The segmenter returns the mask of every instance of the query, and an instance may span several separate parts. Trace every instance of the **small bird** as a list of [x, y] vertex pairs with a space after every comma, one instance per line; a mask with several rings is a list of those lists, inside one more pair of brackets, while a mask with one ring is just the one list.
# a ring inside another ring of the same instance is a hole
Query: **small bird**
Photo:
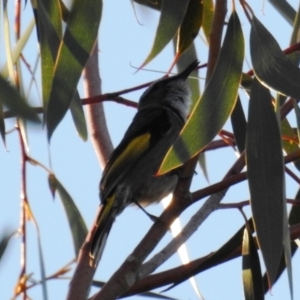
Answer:
[[90, 264], [96, 266], [100, 259], [110, 230], [115, 219], [129, 204], [146, 205], [160, 201], [174, 190], [178, 180], [178, 168], [162, 175], [156, 175], [161, 164], [167, 152], [177, 138], [187, 119], [190, 105], [190, 90], [186, 80], [192, 71], [198, 66], [199, 62], [195, 60], [180, 74], [155, 81], [142, 95], [140, 99], [137, 112], [119, 145], [114, 150], [103, 172], [100, 187], [101, 208], [96, 223], [96, 228], [91, 238], [90, 259]]

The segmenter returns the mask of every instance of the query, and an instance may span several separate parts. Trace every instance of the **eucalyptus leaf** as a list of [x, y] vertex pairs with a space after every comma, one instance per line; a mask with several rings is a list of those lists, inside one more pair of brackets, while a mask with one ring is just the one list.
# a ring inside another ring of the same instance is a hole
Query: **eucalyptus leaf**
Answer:
[[247, 124], [245, 116], [241, 102], [239, 96], [233, 111], [231, 115], [231, 122], [233, 129], [233, 131], [238, 149], [241, 154], [245, 149], [246, 139], [246, 130]]
[[189, 48], [197, 36], [201, 26], [202, 20], [203, 9], [203, 5], [201, 1], [197, 0], [190, 0], [183, 20], [178, 32], [177, 39], [177, 43], [176, 52], [179, 56]]
[[4, 145], [6, 144], [5, 131], [4, 112], [3, 114], [3, 105], [1, 97], [0, 98], [0, 134], [3, 141]]
[[240, 22], [237, 14], [233, 11], [228, 24], [227, 30], [217, 63], [214, 72], [211, 77], [201, 98], [195, 106], [178, 139], [168, 152], [160, 168], [159, 173], [162, 174], [181, 165], [198, 153], [215, 137], [222, 128], [234, 108], [237, 97], [239, 85], [242, 73], [242, 67], [244, 55], [244, 40]]
[[70, 107], [71, 114], [76, 128], [78, 135], [83, 139], [81, 140], [86, 141], [87, 139], [88, 132], [87, 131], [87, 126], [83, 108], [82, 105], [79, 95], [77, 90], [71, 102]]
[[13, 112], [15, 115], [21, 118], [37, 123], [41, 122], [40, 121], [36, 113], [33, 108], [28, 105], [26, 101], [15, 88], [11, 85], [4, 79], [0, 76], [0, 102]]
[[258, 240], [262, 252], [271, 286], [275, 281], [277, 271], [283, 251], [283, 244], [284, 234], [283, 229], [288, 224], [284, 224], [283, 207], [285, 203], [284, 170], [280, 130], [269, 90], [263, 87], [256, 78], [253, 82], [250, 96], [246, 146], [246, 155], [248, 179], [251, 198], [251, 206], [253, 218]]
[[210, 34], [213, 20], [214, 12], [214, 5], [212, 0], [204, 0], [202, 1], [203, 5], [203, 10], [202, 25], [202, 29], [206, 38], [207, 42], [209, 43], [210, 38]]
[[44, 0], [37, 0], [36, 17], [38, 26], [37, 27], [40, 45], [41, 53], [42, 84], [43, 98], [43, 105], [45, 110], [47, 109], [52, 83], [54, 70], [54, 66], [57, 56], [59, 48], [62, 38], [62, 19], [59, 0], [50, 1]]
[[244, 289], [245, 300], [264, 300], [264, 294], [261, 269], [259, 258], [254, 239], [251, 233], [245, 227], [244, 233], [242, 251], [242, 259], [243, 271], [242, 273]]
[[283, 53], [274, 37], [270, 33], [255, 16], [253, 16], [250, 37], [250, 50], [254, 73], [262, 84], [284, 95], [293, 97], [299, 100], [300, 96], [300, 69]]
[[189, 2], [190, 1], [172, 0], [163, 0], [162, 3], [161, 13], [159, 22], [155, 37], [154, 43], [147, 58], [143, 63], [141, 67], [145, 66], [148, 63], [160, 53], [169, 42], [170, 42], [177, 32], [183, 21]]
[[70, 195], [63, 186], [52, 173], [48, 178], [50, 186], [54, 186], [54, 179], [55, 181], [55, 187], [59, 195], [66, 213], [71, 231], [74, 245], [75, 254], [77, 256], [87, 234], [87, 228], [81, 215], [80, 212], [74, 202]]
[[48, 132], [49, 141], [55, 129], [61, 121], [69, 108], [72, 100], [76, 91], [79, 79], [96, 41], [102, 12], [102, 0], [95, 0], [92, 5], [86, 0], [75, 0], [69, 13], [67, 24], [64, 35], [55, 64], [55, 68], [46, 116], [46, 121]]

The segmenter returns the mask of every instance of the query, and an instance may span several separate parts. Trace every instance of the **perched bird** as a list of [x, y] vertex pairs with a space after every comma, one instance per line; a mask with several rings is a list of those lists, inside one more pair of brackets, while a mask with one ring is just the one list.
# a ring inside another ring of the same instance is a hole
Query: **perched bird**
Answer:
[[100, 187], [101, 208], [97, 220], [97, 227], [92, 236], [90, 254], [91, 264], [95, 266], [100, 259], [110, 230], [115, 219], [128, 205], [133, 203], [144, 205], [160, 201], [174, 190], [178, 180], [178, 168], [160, 176], [156, 174], [167, 152], [177, 138], [187, 119], [190, 105], [190, 91], [186, 79], [198, 64], [198, 61], [193, 61], [184, 71], [177, 75], [156, 81], [144, 92], [140, 99], [137, 112], [119, 145], [114, 150], [103, 172]]

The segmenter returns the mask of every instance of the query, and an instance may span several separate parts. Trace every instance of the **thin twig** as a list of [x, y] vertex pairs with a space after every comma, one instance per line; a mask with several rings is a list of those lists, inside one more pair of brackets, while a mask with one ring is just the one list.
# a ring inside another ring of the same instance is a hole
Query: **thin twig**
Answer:
[[285, 172], [293, 179], [299, 184], [300, 184], [300, 178], [293, 172], [289, 168], [285, 166]]
[[[27, 196], [27, 187], [26, 166], [27, 156], [25, 144], [20, 128], [18, 126], [16, 127], [19, 137], [21, 152], [21, 190], [20, 194], [21, 200], [21, 213], [20, 220], [21, 240], [22, 238], [21, 247], [21, 270], [19, 278], [19, 283], [25, 282], [26, 274], [26, 266], [27, 246], [26, 239], [27, 241], [26, 232], [26, 220], [28, 203]], [[22, 287], [23, 299], [26, 300], [27, 298], [27, 291], [25, 287]], [[26, 280], [25, 283], [26, 285]]]

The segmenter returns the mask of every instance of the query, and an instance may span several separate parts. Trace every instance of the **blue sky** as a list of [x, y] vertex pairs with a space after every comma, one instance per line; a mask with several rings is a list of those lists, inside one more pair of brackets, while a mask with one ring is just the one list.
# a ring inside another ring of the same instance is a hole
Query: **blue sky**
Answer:
[[[134, 67], [140, 66], [151, 49], [159, 16], [157, 12], [149, 11], [135, 4], [135, 13], [130, 1], [109, 0], [104, 2], [99, 38], [100, 49], [99, 54], [103, 93], [116, 91], [138, 85], [160, 77], [161, 73], [154, 72], [168, 70], [173, 58], [173, 50], [171, 44], [145, 68], [153, 71], [139, 71], [136, 75]], [[49, 148], [44, 130], [30, 127], [29, 134], [30, 156], [48, 166], [50, 154], [53, 171], [74, 199], [88, 227], [92, 224], [99, 203], [98, 194], [98, 187], [101, 171], [90, 141], [84, 142], [77, 136], [69, 113], [55, 132]], [[66, 217], [58, 196], [53, 200], [49, 191], [46, 172], [38, 167], [29, 165], [27, 173], [29, 201], [40, 228], [47, 275], [51, 275], [74, 258], [74, 253], [71, 236]], [[101, 263], [94, 279], [107, 280], [151, 226], [151, 221], [139, 210], [134, 207], [129, 207], [117, 219], [114, 225]], [[0, 147], [0, 207], [0, 228], [16, 229], [19, 225], [20, 197], [20, 147], [16, 131], [7, 136], [7, 151]], [[243, 218], [237, 210], [223, 210], [213, 213], [187, 243], [190, 258], [195, 259], [218, 249], [243, 223]], [[195, 277], [205, 300], [232, 299], [242, 299], [241, 259], [237, 259], [233, 261], [205, 272]], [[10, 299], [19, 273], [20, 257], [20, 239], [12, 239], [6, 258], [0, 265], [0, 291], [1, 299]], [[264, 6], [261, 1], [249, 1], [257, 16], [277, 39], [283, 49], [288, 47], [291, 28], [274, 10], [267, 1]], [[113, 103], [105, 103], [108, 125], [114, 145], [120, 141], [135, 112], [132, 108]], [[231, 149], [210, 152], [207, 157], [210, 184], [219, 181], [237, 158]], [[36, 236], [36, 230], [32, 223], [28, 223], [28, 273], [33, 273], [33, 278], [40, 279]], [[67, 292], [68, 280], [55, 280], [48, 283], [49, 299], [63, 299]], [[231, 202], [249, 199], [246, 182], [230, 189], [223, 202]], [[185, 282], [166, 294], [179, 299], [198, 299], [189, 283]], [[267, 295], [266, 299], [287, 299], [288, 289], [286, 274], [274, 287], [271, 294]], [[30, 65], [34, 65], [36, 58], [37, 43], [34, 32], [24, 53]], [[300, 261], [299, 252], [294, 259], [295, 300], [300, 298], [300, 290], [296, 280], [300, 275], [297, 267]], [[204, 63], [207, 59], [207, 50], [202, 38], [197, 38], [197, 49], [200, 61]], [[194, 177], [192, 190], [196, 190], [207, 185], [200, 169]], [[203, 200], [184, 212], [181, 219], [183, 224], [189, 220], [193, 212], [202, 205]], [[180, 265], [179, 256], [175, 255], [158, 270], [163, 270]], [[287, 197], [294, 197], [298, 188], [295, 183], [287, 181]], [[249, 32], [249, 25], [242, 12], [238, 7], [238, 13], [241, 19], [245, 38]], [[23, 29], [32, 16], [29, 3], [22, 12], [24, 16]], [[32, 299], [41, 299], [41, 287], [37, 287], [28, 293]], [[162, 210], [161, 204], [148, 207], [148, 212], [159, 215]], [[126, 98], [137, 101], [142, 91], [125, 95]], [[157, 251], [172, 238], [168, 233], [155, 251]], [[34, 88], [30, 95], [35, 104], [40, 101]], [[3, 36], [3, 25], [1, 24], [0, 49], [4, 49]], [[24, 71], [24, 81], [28, 86], [30, 76]], [[289, 1], [296, 10], [299, 4], [297, 0]], [[248, 47], [249, 43], [246, 38], [247, 58], [250, 63]], [[13, 122], [7, 121], [7, 129], [13, 128]], [[83, 98], [82, 81], [78, 87]], [[13, 14], [13, 2], [10, 2], [10, 13]], [[205, 70], [200, 72], [200, 77], [205, 78]], [[243, 104], [247, 107], [247, 99], [243, 96]], [[0, 62], [1, 67], [4, 61], [1, 55]], [[230, 131], [230, 126], [228, 122], [225, 127]], [[244, 70], [249, 70], [249, 66], [245, 65]]]

